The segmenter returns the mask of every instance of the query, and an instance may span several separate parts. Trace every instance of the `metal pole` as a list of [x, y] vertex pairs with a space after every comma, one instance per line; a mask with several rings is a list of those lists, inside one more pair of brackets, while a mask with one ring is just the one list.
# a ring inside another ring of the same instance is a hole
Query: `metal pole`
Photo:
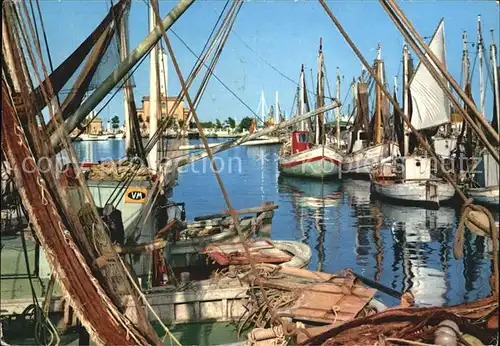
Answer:
[[[162, 34], [159, 24], [148, 35], [106, 79], [85, 101], [66, 122], [66, 126], [60, 126], [50, 137], [52, 147], [57, 147], [62, 138], [65, 137], [75, 129], [78, 125], [106, 96], [126, 75], [135, 65], [140, 60], [141, 60], [158, 41]], [[177, 4], [162, 21], [163, 26], [167, 31], [177, 20], [192, 4], [195, 0], [180, 0]]]

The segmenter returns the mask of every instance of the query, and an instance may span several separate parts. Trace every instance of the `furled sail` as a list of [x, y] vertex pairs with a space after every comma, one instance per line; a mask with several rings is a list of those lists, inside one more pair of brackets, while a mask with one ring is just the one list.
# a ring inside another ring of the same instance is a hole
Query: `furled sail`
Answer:
[[[420, 62], [410, 83], [410, 87], [412, 102], [412, 115], [411, 124], [418, 130], [430, 128], [439, 126], [449, 122], [450, 112], [450, 107], [448, 98], [446, 94], [424, 64]], [[439, 60], [446, 66], [444, 24], [442, 19], [429, 45], [430, 49]], [[435, 68], [435, 63], [431, 63]]]

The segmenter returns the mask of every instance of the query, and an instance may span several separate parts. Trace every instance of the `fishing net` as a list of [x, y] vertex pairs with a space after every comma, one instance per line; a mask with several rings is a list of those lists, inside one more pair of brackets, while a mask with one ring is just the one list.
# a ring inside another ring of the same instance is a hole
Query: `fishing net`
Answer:
[[[41, 83], [35, 83], [35, 93], [40, 111], [47, 106], [42, 94], [41, 85], [46, 85], [49, 79], [61, 105], [63, 118], [68, 118], [80, 105], [87, 94], [98, 87], [114, 71], [121, 61], [120, 57], [121, 43], [120, 35], [124, 35], [128, 40], [128, 35], [127, 24], [130, 8], [130, 0], [121, 0], [111, 8], [103, 20], [81, 44], [77, 47], [75, 51], [50, 73], [49, 78]], [[48, 61], [47, 48], [42, 46], [42, 53], [44, 60]], [[128, 75], [130, 85], [134, 86], [133, 78]], [[121, 82], [114, 87], [115, 91], [121, 87]], [[124, 26], [119, 24], [125, 22]], [[54, 126], [48, 128], [52, 130]]]
[[[5, 149], [11, 164], [15, 169], [21, 159], [28, 159], [34, 171], [28, 174], [25, 170], [15, 170], [17, 181], [23, 182], [17, 186], [27, 214], [33, 222], [32, 226], [45, 250], [52, 270], [61, 284], [63, 293], [69, 300], [91, 336], [99, 343], [114, 341], [123, 344], [130, 342], [139, 343], [157, 343], [158, 338], [151, 326], [137, 296], [127, 270], [113, 248], [108, 228], [101, 219], [79, 168], [74, 150], [68, 137], [61, 137], [60, 146], [66, 150], [67, 158], [74, 169], [73, 173], [62, 174], [54, 168], [55, 154], [48, 136], [38, 122], [44, 123], [40, 113], [40, 97], [48, 105], [61, 90], [67, 79], [58, 79], [70, 69], [78, 67], [75, 60], [66, 61], [49, 76], [46, 62], [35, 37], [33, 19], [29, 14], [26, 3], [15, 4], [7, 3], [3, 9], [15, 14], [7, 19], [10, 38], [5, 40], [11, 44], [11, 66], [9, 70], [14, 72], [18, 85], [7, 86], [4, 79], [2, 86], [2, 104], [7, 107], [2, 112], [2, 135], [6, 134]], [[64, 105], [48, 108], [54, 127], [63, 126]], [[107, 16], [115, 15], [117, 7], [123, 12], [131, 2], [127, 0], [121, 0]], [[94, 75], [86, 74], [83, 79], [78, 77], [76, 83], [94, 80]], [[101, 65], [102, 72], [111, 67], [111, 58]], [[109, 39], [116, 34], [108, 27]], [[82, 58], [81, 46], [76, 50]], [[33, 90], [34, 81], [40, 86]], [[88, 300], [98, 303], [89, 305]], [[93, 65], [95, 72], [98, 67]]]

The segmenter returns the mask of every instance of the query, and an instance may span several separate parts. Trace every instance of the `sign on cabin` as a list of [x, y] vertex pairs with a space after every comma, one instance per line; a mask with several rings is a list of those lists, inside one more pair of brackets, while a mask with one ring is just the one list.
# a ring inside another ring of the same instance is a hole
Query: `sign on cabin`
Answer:
[[125, 193], [125, 203], [144, 203], [146, 199], [147, 195], [147, 190], [146, 188], [136, 187], [128, 187]]

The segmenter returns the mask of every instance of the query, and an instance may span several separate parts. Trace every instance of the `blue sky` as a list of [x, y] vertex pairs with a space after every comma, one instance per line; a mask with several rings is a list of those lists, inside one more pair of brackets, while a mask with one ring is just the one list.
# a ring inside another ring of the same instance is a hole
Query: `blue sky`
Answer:
[[[323, 38], [325, 60], [333, 95], [335, 95], [335, 70], [338, 65], [343, 75], [342, 100], [346, 96], [348, 86], [353, 77], [360, 74], [361, 64], [339, 33], [318, 2], [285, 0], [265, 1], [251, 1], [244, 3], [233, 28], [237, 35], [271, 64], [293, 80], [297, 80], [301, 63], [308, 69], [306, 77], [311, 88], [310, 68], [316, 75], [316, 62], [319, 38]], [[476, 20], [479, 13], [482, 17], [483, 32], [489, 59], [490, 29], [495, 28], [496, 43], [499, 48], [499, 4], [493, 1], [409, 1], [399, 2], [403, 10], [423, 37], [431, 36], [442, 16], [445, 21], [446, 48], [448, 69], [458, 82], [461, 77], [462, 31], [467, 31], [469, 41], [476, 41]], [[244, 45], [237, 36], [231, 34], [214, 72], [256, 112], [261, 91], [265, 93], [268, 106], [274, 102], [275, 92], [279, 91], [280, 103], [289, 116], [296, 88], [294, 84], [277, 73]], [[376, 0], [344, 1], [327, 1], [330, 7], [368, 61], [375, 59], [378, 41], [382, 44], [382, 54], [385, 61], [387, 78], [392, 88], [393, 77], [402, 71], [401, 61], [402, 37]], [[72, 0], [40, 0], [53, 61], [56, 66], [65, 59], [90, 33], [105, 16], [109, 7], [109, 1], [97, 0], [80, 1]], [[200, 52], [225, 2], [221, 0], [204, 1], [197, 0], [172, 28], [196, 52]], [[203, 120], [225, 119], [230, 115], [238, 120], [251, 114], [247, 108], [224, 88], [216, 79], [212, 78], [198, 109], [199, 117]], [[130, 47], [134, 48], [148, 34], [147, 8], [144, 1], [133, 0], [129, 19], [130, 27]], [[138, 106], [143, 95], [149, 94], [149, 64], [147, 59], [135, 72], [135, 96]], [[195, 62], [195, 57], [170, 33], [171, 41], [185, 78]], [[123, 118], [123, 99], [120, 92], [100, 116], [106, 120], [115, 114]], [[173, 67], [169, 65], [169, 95], [177, 95], [180, 88]], [[174, 5], [175, 1], [159, 1], [162, 18]], [[487, 117], [491, 119], [491, 84], [487, 90]], [[477, 104], [478, 75], [477, 70], [474, 74], [474, 87]], [[468, 45], [472, 63], [475, 56], [475, 48]], [[191, 88], [193, 96], [196, 89]]]

